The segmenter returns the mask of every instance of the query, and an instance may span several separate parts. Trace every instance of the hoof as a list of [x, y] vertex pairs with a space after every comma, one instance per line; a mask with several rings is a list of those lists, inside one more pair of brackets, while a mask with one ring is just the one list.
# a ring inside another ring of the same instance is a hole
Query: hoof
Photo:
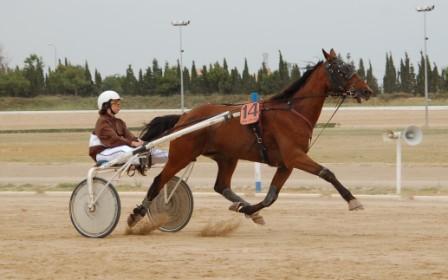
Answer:
[[144, 206], [141, 205], [135, 208], [134, 207], [133, 213], [130, 214], [127, 219], [127, 223], [129, 228], [131, 228], [135, 226], [139, 221], [143, 219], [146, 214], [147, 210]]
[[353, 199], [348, 202], [348, 206], [350, 211], [359, 210], [363, 210], [364, 208], [362, 204], [356, 199]]
[[255, 224], [261, 225], [265, 225], [265, 223], [264, 218], [258, 213], [260, 212], [255, 212], [257, 213], [254, 213], [250, 215], [247, 215], [246, 213], [246, 217], [251, 219]]
[[243, 204], [242, 202], [234, 202], [229, 208], [230, 211], [240, 212], [238, 211], [242, 208]]

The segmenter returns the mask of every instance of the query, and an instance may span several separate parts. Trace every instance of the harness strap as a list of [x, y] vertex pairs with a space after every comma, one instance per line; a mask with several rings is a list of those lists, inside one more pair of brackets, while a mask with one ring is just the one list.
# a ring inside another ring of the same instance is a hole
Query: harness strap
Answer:
[[293, 107], [293, 101], [289, 101], [286, 103], [274, 104], [268, 107], [269, 106], [265, 106], [264, 105], [263, 110], [267, 111], [268, 110], [288, 110], [290, 111], [304, 121], [307, 126], [310, 142], [312, 137], [312, 133], [314, 128], [312, 124], [308, 118]]
[[256, 139], [256, 142], [259, 148], [259, 152], [260, 156], [262, 162], [265, 163], [269, 164], [269, 159], [266, 146], [264, 145], [262, 137], [262, 131], [260, 122], [258, 122], [256, 123], [250, 124], [249, 126], [252, 131], [253, 132]]
[[309, 120], [308, 118], [307, 118], [302, 114], [295, 109], [291, 106], [290, 109], [290, 111], [303, 120], [304, 120], [308, 127], [311, 131], [313, 130], [313, 126]]

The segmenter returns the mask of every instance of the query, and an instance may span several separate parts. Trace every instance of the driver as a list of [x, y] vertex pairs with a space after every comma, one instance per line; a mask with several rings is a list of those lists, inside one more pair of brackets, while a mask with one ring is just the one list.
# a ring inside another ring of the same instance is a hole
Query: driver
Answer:
[[[142, 140], [132, 134], [127, 127], [125, 122], [116, 116], [119, 112], [121, 108], [121, 100], [120, 95], [116, 92], [108, 89], [100, 94], [97, 101], [99, 112], [99, 117], [96, 123], [95, 128], [90, 137], [89, 146], [89, 154], [91, 158], [97, 162], [105, 162], [110, 161], [130, 152], [135, 148], [145, 144]], [[152, 149], [151, 154], [152, 162], [163, 163], [167, 161], [168, 156], [168, 152], [157, 149]], [[144, 175], [145, 165], [138, 160], [133, 164], [139, 167], [138, 170]]]

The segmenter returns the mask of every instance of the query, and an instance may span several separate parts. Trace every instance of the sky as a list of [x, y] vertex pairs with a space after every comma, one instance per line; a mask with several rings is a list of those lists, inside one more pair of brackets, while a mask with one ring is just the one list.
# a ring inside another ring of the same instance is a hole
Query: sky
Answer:
[[409, 55], [413, 64], [417, 66], [423, 46], [423, 14], [416, 11], [416, 6], [434, 4], [436, 8], [427, 14], [428, 54], [440, 69], [448, 66], [448, 1], [408, 0], [295, 0], [259, 1], [251, 0], [229, 0], [223, 1], [201, 0], [50, 0], [0, 0], [0, 45], [10, 67], [23, 66], [23, 60], [33, 52], [42, 57], [46, 67], [54, 68], [54, 57], [61, 58], [67, 57], [72, 64], [84, 64], [87, 59], [92, 72], [95, 68], [103, 75], [124, 74], [129, 64], [136, 72], [151, 65], [153, 58], [157, 58], [160, 64], [168, 63], [174, 66], [179, 58], [179, 28], [171, 25], [172, 20], [191, 20], [190, 25], [182, 28], [183, 60], [185, 66], [190, 67], [193, 60], [200, 66], [226, 59], [230, 67], [242, 68], [247, 57], [250, 72], [255, 73], [263, 61], [263, 54], [267, 54], [269, 67], [277, 70], [279, 49], [287, 62], [296, 63], [301, 67], [323, 59], [321, 49], [334, 49], [345, 57], [348, 52], [357, 65], [360, 58], [371, 62], [376, 76], [381, 83], [384, 70], [386, 53], [391, 51], [396, 67], [406, 51]]

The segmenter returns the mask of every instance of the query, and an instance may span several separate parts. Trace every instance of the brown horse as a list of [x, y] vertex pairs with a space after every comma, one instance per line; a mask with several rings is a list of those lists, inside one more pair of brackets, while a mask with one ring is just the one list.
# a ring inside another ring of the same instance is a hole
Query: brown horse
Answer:
[[[202, 154], [217, 161], [218, 169], [214, 190], [233, 203], [229, 209], [243, 213], [252, 218], [255, 223], [263, 224], [264, 220], [258, 213], [262, 209], [271, 205], [275, 202], [282, 187], [294, 168], [302, 170], [320, 177], [332, 184], [348, 204], [349, 210], [363, 209], [363, 207], [347, 188], [342, 185], [330, 170], [312, 160], [307, 154], [314, 127], [320, 115], [326, 96], [351, 96], [361, 102], [361, 98], [368, 99], [373, 92], [356, 73], [353, 67], [339, 59], [333, 49], [328, 53], [323, 50], [325, 61], [317, 63], [313, 68], [304, 73], [303, 77], [278, 94], [268, 100], [261, 102], [261, 110], [260, 125], [250, 127], [241, 125], [239, 119], [232, 119], [183, 136], [170, 143], [168, 162], [149, 188], [147, 195], [140, 206], [136, 207], [128, 218], [128, 225], [133, 227], [145, 214], [150, 204], [170, 178]], [[252, 205], [231, 191], [231, 178], [239, 159], [257, 162], [264, 162], [277, 168], [264, 201]], [[172, 126], [176, 129], [225, 111], [239, 111], [242, 105], [219, 105], [207, 104], [195, 108], [179, 117], [169, 116], [169, 123], [161, 130], [165, 130]]]

